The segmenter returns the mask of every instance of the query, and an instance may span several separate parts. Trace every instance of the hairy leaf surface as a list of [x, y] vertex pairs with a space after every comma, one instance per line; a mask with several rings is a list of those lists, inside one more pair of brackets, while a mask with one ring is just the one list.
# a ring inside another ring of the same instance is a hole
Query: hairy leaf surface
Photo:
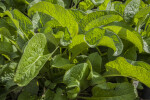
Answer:
[[134, 16], [139, 10], [140, 4], [140, 0], [131, 0], [126, 6], [124, 12], [124, 18], [127, 22], [131, 22]]
[[106, 68], [108, 72], [105, 73], [106, 76], [123, 76], [132, 78], [137, 80], [143, 83], [149, 87], [150, 87], [150, 65], [144, 62], [139, 61], [135, 62], [137, 61], [133, 62], [135, 61], [129, 61], [122, 57], [118, 57], [116, 60], [109, 62], [106, 64]]
[[50, 55], [49, 54], [47, 55], [43, 55], [44, 50], [46, 43], [46, 38], [44, 34], [38, 33], [40, 34], [37, 34], [31, 38], [31, 39], [28, 43], [24, 50], [24, 54], [23, 54], [19, 63], [18, 66], [14, 80], [19, 86], [24, 86], [28, 84], [39, 72], [40, 70], [48, 59], [49, 59]]
[[123, 49], [123, 44], [121, 40], [118, 35], [111, 31], [107, 30], [106, 30], [105, 34], [102, 38], [98, 44], [98, 46], [105, 46], [113, 49], [114, 50], [114, 54], [112, 55], [116, 56], [120, 55], [122, 53]]
[[31, 7], [28, 12], [28, 14], [30, 17], [32, 13], [37, 11], [40, 12], [47, 14], [51, 16], [57, 20], [63, 27], [67, 27], [73, 37], [74, 36], [77, 34], [78, 34], [78, 26], [77, 22], [76, 22], [74, 17], [69, 13], [70, 12], [66, 10], [62, 7], [61, 6], [52, 4], [48, 2], [43, 2], [45, 1], [41, 2], [40, 2]]
[[97, 28], [93, 28], [95, 29], [92, 29], [85, 33], [85, 37], [84, 38], [86, 42], [89, 46], [93, 48], [96, 47], [100, 40], [103, 36], [105, 34], [105, 30], [103, 29]]
[[111, 30], [119, 36], [119, 37], [127, 40], [134, 44], [139, 50], [139, 52], [142, 52], [143, 50], [143, 43], [142, 38], [139, 33], [138, 33], [132, 29], [132, 28], [125, 24], [120, 22], [115, 22], [111, 24], [110, 24], [103, 28]]

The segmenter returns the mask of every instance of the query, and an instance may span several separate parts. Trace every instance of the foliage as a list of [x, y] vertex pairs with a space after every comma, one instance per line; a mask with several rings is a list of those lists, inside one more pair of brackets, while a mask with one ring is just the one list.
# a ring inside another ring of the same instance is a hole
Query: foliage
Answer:
[[[150, 19], [150, 4], [149, 0], [122, 0], [118, 1], [112, 0], [1, 0], [0, 3], [0, 99], [3, 100], [74, 100], [133, 100], [139, 99], [138, 90], [143, 84], [150, 87]], [[139, 84], [134, 84], [136, 80]]]

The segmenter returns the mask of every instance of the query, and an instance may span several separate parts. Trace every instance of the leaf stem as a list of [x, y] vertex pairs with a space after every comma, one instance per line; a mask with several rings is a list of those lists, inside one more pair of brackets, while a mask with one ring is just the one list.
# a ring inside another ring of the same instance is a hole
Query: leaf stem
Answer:
[[103, 55], [98, 47], [96, 47], [97, 50], [101, 56]]
[[19, 46], [15, 41], [11, 40], [9, 40], [13, 43], [11, 44], [15, 44], [13, 45], [18, 49], [20, 53], [24, 53], [23, 52]]
[[62, 54], [62, 48], [60, 46], [59, 50], [60, 48], [60, 54]]

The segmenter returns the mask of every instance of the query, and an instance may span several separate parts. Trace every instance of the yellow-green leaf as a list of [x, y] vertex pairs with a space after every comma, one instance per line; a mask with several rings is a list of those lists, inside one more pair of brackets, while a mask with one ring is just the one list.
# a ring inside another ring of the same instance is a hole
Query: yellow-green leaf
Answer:
[[78, 34], [78, 26], [77, 22], [76, 22], [74, 17], [69, 13], [69, 11], [58, 5], [55, 5], [49, 2], [48, 2], [42, 1], [44, 2], [40, 2], [31, 7], [28, 11], [28, 15], [31, 16], [33, 12], [34, 14], [36, 11], [44, 13], [49, 15], [56, 19], [63, 27], [67, 27], [73, 37], [74, 36], [77, 34]]
[[107, 70], [107, 72], [103, 75], [107, 77], [112, 76], [123, 76], [132, 78], [137, 80], [143, 83], [149, 87], [150, 87], [150, 65], [144, 62], [138, 61], [132, 61], [126, 60], [126, 59], [122, 57], [118, 57], [116, 60], [109, 62], [105, 65]]
[[19, 86], [24, 86], [28, 84], [34, 77], [36, 77], [40, 70], [49, 58], [50, 56], [50, 54], [46, 55], [42, 54], [44, 53], [44, 49], [46, 44], [46, 38], [44, 34], [38, 33], [40, 34], [37, 34], [30, 39], [27, 45], [24, 50], [24, 52], [19, 62], [14, 80]]

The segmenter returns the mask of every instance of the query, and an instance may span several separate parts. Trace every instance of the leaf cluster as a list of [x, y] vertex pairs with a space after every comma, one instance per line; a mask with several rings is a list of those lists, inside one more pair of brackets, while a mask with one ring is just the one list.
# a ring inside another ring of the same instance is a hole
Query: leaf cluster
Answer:
[[143, 90], [143, 84], [150, 88], [150, 11], [150, 4], [149, 0], [106, 0], [1, 0], [0, 3], [0, 99], [3, 100], [138, 100], [140, 96], [139, 90]]

